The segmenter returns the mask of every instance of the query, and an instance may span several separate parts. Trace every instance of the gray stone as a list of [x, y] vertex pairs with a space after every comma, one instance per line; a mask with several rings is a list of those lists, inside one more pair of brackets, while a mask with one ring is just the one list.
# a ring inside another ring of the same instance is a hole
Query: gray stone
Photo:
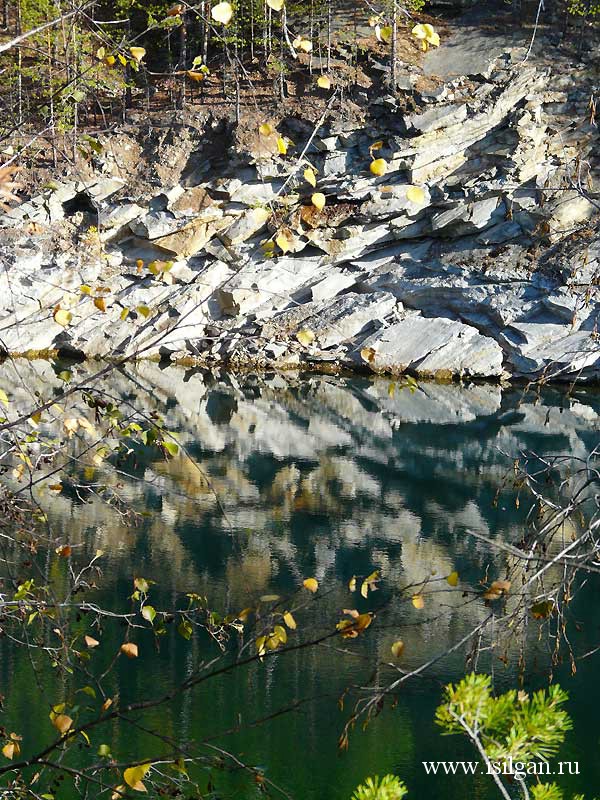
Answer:
[[421, 374], [434, 375], [446, 374], [450, 376], [497, 377], [503, 374], [503, 353], [497, 342], [490, 338], [482, 335], [474, 328], [457, 321], [442, 318], [432, 319], [412, 315], [393, 325], [376, 333], [364, 341], [357, 356], [364, 362], [376, 370], [384, 370], [398, 373], [413, 370]]

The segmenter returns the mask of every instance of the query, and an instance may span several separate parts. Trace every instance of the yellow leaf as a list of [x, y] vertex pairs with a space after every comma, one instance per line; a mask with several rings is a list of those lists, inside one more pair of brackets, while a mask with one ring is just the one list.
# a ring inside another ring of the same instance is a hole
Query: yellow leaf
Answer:
[[379, 158], [372, 161], [370, 165], [370, 169], [371, 173], [379, 177], [385, 175], [387, 171], [387, 162], [383, 158]]
[[322, 75], [324, 76], [320, 76], [317, 80], [317, 85], [321, 88], [326, 90], [330, 89], [332, 84], [330, 79], [328, 76]]
[[123, 308], [120, 314], [120, 317], [121, 321], [125, 321], [129, 314], [129, 309], [127, 308]]
[[189, 70], [186, 72], [187, 77], [196, 82], [202, 82], [205, 78], [205, 72], [200, 72]]
[[355, 616], [353, 614], [353, 619], [340, 621], [336, 626], [336, 629], [340, 631], [343, 638], [355, 638], [372, 623], [373, 617], [372, 613], [366, 613]]
[[67, 327], [70, 323], [72, 319], [72, 315], [71, 312], [61, 309], [58, 307], [54, 310], [53, 317], [55, 322], [62, 327]]
[[80, 288], [80, 292], [85, 295], [89, 295], [88, 296], [92, 294], [92, 290], [90, 286], [86, 285], [81, 285]]
[[257, 207], [253, 211], [253, 215], [255, 220], [257, 224], [263, 224], [267, 222], [271, 216], [271, 212], [269, 209]]
[[279, 154], [284, 155], [287, 153], [288, 146], [286, 140], [280, 136], [280, 137], [277, 138], [277, 147]]
[[303, 584], [304, 588], [305, 588], [312, 593], [316, 593], [318, 589], [318, 581], [313, 577], [304, 579]]
[[265, 636], [257, 637], [255, 644], [258, 656], [262, 657], [266, 651], [266, 647], [267, 637]]
[[106, 311], [106, 303], [105, 299], [101, 297], [96, 297], [93, 302], [95, 307], [105, 314]]
[[383, 143], [384, 144], [382, 140], [379, 140], [370, 145], [369, 150], [371, 153], [375, 151], [379, 150], [383, 147]]
[[117, 786], [113, 792], [111, 796], [111, 800], [122, 800], [124, 795], [126, 794], [127, 789], [126, 785], [122, 784]]
[[284, 613], [283, 618], [285, 623], [290, 630], [295, 630], [297, 626], [294, 618], [290, 611]]
[[72, 727], [73, 721], [68, 715], [62, 714], [57, 714], [52, 718], [52, 723], [57, 730], [63, 735]]
[[284, 627], [279, 625], [274, 625], [274, 633], [282, 644], [285, 644], [287, 641], [287, 633]]
[[312, 187], [316, 187], [316, 174], [313, 168], [309, 166], [305, 169], [303, 174], [304, 178]]
[[129, 51], [132, 56], [139, 64], [145, 56], [146, 52], [145, 48], [137, 46], [129, 47]]
[[121, 645], [120, 650], [123, 654], [132, 659], [138, 657], [138, 648], [136, 644], [130, 642], [126, 642]]
[[8, 396], [4, 390], [0, 389], [0, 403], [4, 404], [7, 408], [9, 404], [9, 401]]
[[17, 741], [9, 741], [2, 749], [2, 753], [7, 759], [12, 760], [14, 756], [18, 756], [20, 753], [20, 747]]
[[415, 608], [420, 610], [424, 608], [424, 599], [422, 595], [421, 594], [417, 594], [412, 597], [412, 603]]
[[151, 314], [149, 306], [141, 305], [137, 307], [136, 308], [136, 312], [138, 313], [145, 318], [146, 318]]
[[350, 580], [348, 584], [348, 589], [349, 587], [350, 592], [354, 592], [356, 589], [356, 576], [353, 576]]
[[312, 205], [320, 211], [325, 207], [326, 203], [326, 199], [324, 193], [317, 192], [312, 195], [311, 199]]
[[112, 55], [112, 54], [105, 57], [104, 62], [107, 66], [112, 67], [116, 63], [116, 59], [114, 55]]
[[374, 362], [376, 356], [376, 352], [373, 348], [367, 347], [369, 348], [362, 348], [360, 352], [361, 358], [368, 363], [371, 364]]
[[277, 244], [284, 254], [288, 252], [291, 248], [292, 240], [290, 235], [284, 231], [280, 231], [275, 240]]
[[392, 654], [395, 658], [399, 658], [402, 654], [404, 650], [404, 644], [402, 640], [398, 640], [392, 644], [391, 649]]
[[221, 2], [211, 9], [211, 15], [214, 20], [226, 26], [230, 22], [233, 15], [233, 9], [229, 2]]
[[416, 186], [410, 186], [406, 192], [406, 196], [409, 201], [413, 203], [421, 205], [425, 202], [425, 194], [424, 190], [420, 187]]
[[296, 335], [296, 339], [303, 345], [307, 347], [315, 340], [315, 336], [314, 332], [308, 329], [304, 329], [299, 331]]
[[106, 53], [105, 47], [101, 46], [96, 52], [96, 56], [98, 60], [102, 61], [105, 57]]
[[458, 585], [459, 577], [458, 572], [454, 571], [446, 578], [447, 582], [451, 587], [455, 587]]
[[426, 50], [428, 44], [434, 46], [439, 46], [440, 42], [439, 34], [435, 30], [431, 24], [416, 24], [410, 33], [422, 42], [423, 49]]
[[268, 136], [272, 135], [275, 131], [273, 127], [270, 123], [264, 123], [259, 126], [259, 133], [263, 136]]
[[87, 635], [85, 636], [84, 637], [84, 641], [87, 647], [91, 649], [95, 648], [95, 647], [99, 646], [100, 642], [92, 637], [88, 635]]
[[376, 26], [375, 30], [377, 38], [380, 42], [387, 44], [391, 42], [393, 34], [393, 30], [391, 26], [387, 26], [379, 27], [381, 26]]
[[311, 41], [302, 36], [298, 36], [292, 43], [295, 49], [300, 49], [307, 53], [311, 52], [313, 47]]
[[135, 791], [142, 792], [146, 792], [147, 790], [142, 781], [152, 764], [148, 763], [128, 768], [124, 771], [123, 776], [126, 784]]
[[284, 4], [284, 0], [265, 0], [267, 1], [267, 5], [272, 9], [279, 12], [283, 9]]

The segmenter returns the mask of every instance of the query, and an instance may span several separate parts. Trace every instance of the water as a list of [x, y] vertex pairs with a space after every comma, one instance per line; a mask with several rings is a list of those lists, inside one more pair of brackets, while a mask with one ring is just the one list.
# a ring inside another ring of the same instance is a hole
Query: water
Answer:
[[[114, 396], [148, 412], [159, 412], [196, 462], [179, 456], [168, 461], [137, 452], [121, 464], [119, 476], [79, 466], [73, 472], [89, 484], [108, 483], [118, 492], [120, 512], [93, 494], [37, 492], [60, 541], [71, 543], [74, 563], [82, 563], [101, 548], [103, 576], [94, 600], [108, 608], [128, 610], [134, 575], [153, 580], [151, 603], [160, 610], [190, 591], [206, 596], [220, 613], [237, 613], [264, 595], [291, 596], [300, 630], [290, 634], [289, 644], [338, 621], [343, 608], [373, 609], [400, 586], [458, 570], [462, 588], [474, 588], [486, 573], [499, 578], [505, 557], [466, 531], [473, 530], [497, 542], [517, 542], [523, 534], [528, 501], [512, 484], [511, 460], [524, 450], [582, 456], [597, 443], [600, 429], [600, 396], [592, 390], [548, 390], [539, 395], [492, 386], [461, 387], [424, 384], [413, 393], [388, 380], [240, 375], [216, 376], [147, 364], [111, 377], [104, 385]], [[351, 694], [341, 710], [337, 701], [346, 686], [365, 686], [376, 674], [382, 686], [397, 676], [391, 667], [390, 644], [401, 637], [406, 646], [400, 666], [410, 670], [452, 646], [490, 612], [481, 599], [464, 598], [460, 590], [429, 596], [423, 611], [395, 599], [363, 637], [278, 656], [226, 675], [139, 717], [139, 721], [181, 741], [207, 739], [255, 765], [294, 798], [344, 800], [367, 775], [394, 772], [407, 781], [412, 799], [434, 793], [445, 798], [493, 798], [491, 779], [425, 776], [422, 761], [476, 758], [469, 744], [458, 737], [442, 737], [432, 720], [444, 682], [460, 679], [466, 670], [464, 649], [437, 663], [424, 676], [405, 685], [366, 730], [354, 729], [347, 752], [339, 753], [336, 742], [353, 706]], [[216, 651], [201, 635], [185, 642], [172, 624], [157, 650], [148, 631], [135, 631], [141, 658], [119, 661], [109, 681], [111, 695], [120, 694], [121, 704], [161, 694]], [[23, 735], [23, 751], [53, 737], [47, 716], [50, 705], [69, 693], [45, 667], [35, 680], [25, 651], [4, 638], [0, 644], [0, 691], [5, 697], [2, 725]], [[560, 758], [579, 761], [581, 775], [563, 779], [561, 785], [590, 795], [600, 783], [595, 709], [600, 701], [595, 657], [580, 661], [574, 677], [566, 660], [553, 674], [571, 694], [569, 709], [576, 723]], [[26, 407], [31, 389], [60, 390], [59, 368], [42, 363], [1, 367], [15, 407]], [[576, 657], [597, 646], [597, 625], [592, 614], [599, 588], [593, 580], [571, 607], [571, 640]], [[107, 740], [118, 759], [155, 757], [164, 745], [118, 722], [93, 738], [93, 747]], [[505, 662], [488, 651], [481, 654], [477, 669], [493, 672], [498, 690], [517, 685], [518, 648], [508, 647]], [[548, 679], [547, 644], [528, 637], [525, 686], [542, 686]], [[80, 628], [102, 641], [93, 655], [96, 664], [108, 664], [122, 640], [119, 626], [87, 629], [85, 617]], [[213, 774], [216, 785], [238, 797], [259, 797], [257, 786], [241, 770]], [[347, 590], [348, 579], [378, 569], [383, 577], [381, 590], [365, 601]], [[307, 575], [317, 577], [321, 588], [313, 599], [305, 592], [293, 595]], [[51, 579], [60, 584], [68, 567], [64, 559], [52, 558]], [[251, 724], [298, 702], [297, 707], [260, 726]], [[127, 509], [140, 513], [133, 525]], [[74, 380], [85, 368], [73, 367]]]

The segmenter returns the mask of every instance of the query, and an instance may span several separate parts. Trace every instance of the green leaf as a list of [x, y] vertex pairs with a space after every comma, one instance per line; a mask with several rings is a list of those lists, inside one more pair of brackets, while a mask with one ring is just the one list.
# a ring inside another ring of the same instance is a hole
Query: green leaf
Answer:
[[177, 630], [181, 636], [185, 639], [189, 641], [192, 637], [193, 629], [191, 624], [187, 619], [183, 619], [178, 626]]
[[147, 605], [143, 607], [141, 613], [144, 618], [152, 624], [156, 616], [156, 611], [151, 605]]
[[179, 445], [174, 442], [170, 441], [163, 440], [162, 445], [166, 452], [171, 456], [176, 456], [179, 452]]

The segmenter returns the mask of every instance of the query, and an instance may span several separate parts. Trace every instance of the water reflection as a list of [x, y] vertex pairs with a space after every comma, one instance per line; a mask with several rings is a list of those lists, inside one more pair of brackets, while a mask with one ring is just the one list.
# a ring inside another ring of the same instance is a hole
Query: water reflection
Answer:
[[[66, 492], [56, 497], [41, 486], [37, 492], [54, 525], [81, 556], [105, 551], [105, 601], [128, 596], [133, 574], [156, 580], [164, 597], [191, 590], [206, 595], [227, 614], [247, 606], [249, 597], [292, 591], [308, 574], [332, 591], [316, 611], [322, 621], [349, 604], [347, 580], [378, 568], [389, 584], [397, 586], [459, 569], [462, 580], [473, 585], [498, 561], [487, 543], [467, 535], [468, 528], [499, 542], [519, 541], [524, 529], [525, 508], [517, 508], [509, 461], [525, 449], [583, 456], [597, 441], [600, 424], [600, 396], [591, 390], [546, 390], [539, 395], [493, 385], [466, 386], [423, 384], [414, 393], [389, 380], [345, 379], [325, 376], [219, 375], [141, 364], [134, 370], [124, 368], [102, 383], [107, 392], [147, 413], [159, 412], [189, 454], [165, 460], [136, 453], [115, 473], [105, 468], [76, 467], [90, 484], [109, 483], [127, 507], [142, 513], [134, 526], [93, 493], [80, 498]], [[396, 769], [412, 787], [411, 797], [438, 789], [448, 798], [463, 797], [466, 790], [485, 798], [488, 785], [483, 779], [446, 781], [424, 777], [420, 761], [469, 753], [458, 741], [440, 740], [431, 721], [441, 684], [465, 670], [462, 652], [432, 670], [432, 678], [412, 686], [366, 733], [357, 733], [348, 756], [336, 756], [336, 738], [345, 717], [334, 701], [345, 683], [363, 680], [375, 655], [385, 659], [397, 632], [381, 628], [356, 650], [356, 658], [342, 659], [329, 649], [273, 660], [232, 683], [225, 680], [202, 697], [175, 703], [160, 724], [191, 738], [229, 727], [241, 708], [247, 721], [271, 713], [295, 698], [321, 695], [321, 699], [267, 727], [231, 736], [228, 742], [267, 767], [295, 798], [347, 798], [353, 785], [370, 773]], [[481, 602], [465, 603], [459, 592], [432, 597], [425, 611], [395, 609], [415, 625], [403, 630], [407, 670], [450, 646], [489, 612]], [[14, 410], [29, 409], [35, 390], [46, 398], [64, 386], [54, 367], [44, 363], [13, 362], [0, 367], [2, 386], [9, 386]], [[198, 643], [187, 646], [172, 635], [160, 654], [149, 655], [154, 683], [167, 685], [173, 674], [186, 675], [198, 658]], [[2, 692], [10, 699], [27, 693], [13, 667], [2, 676]], [[590, 755], [589, 768], [572, 788], [592, 790], [590, 742], [579, 732], [576, 745]], [[490, 657], [478, 666], [497, 671], [499, 687], [514, 682], [514, 674]], [[140, 681], [122, 670], [115, 691], [133, 695]], [[590, 690], [586, 676], [570, 681], [575, 698]], [[7, 642], [3, 642], [2, 663], [22, 664]], [[82, 379], [90, 367], [74, 366], [72, 380]], [[585, 706], [577, 711], [584, 732], [589, 722]], [[8, 713], [16, 715], [25, 701], [15, 700]], [[90, 414], [77, 400], [72, 414]], [[590, 634], [585, 628], [580, 636], [583, 649]]]

